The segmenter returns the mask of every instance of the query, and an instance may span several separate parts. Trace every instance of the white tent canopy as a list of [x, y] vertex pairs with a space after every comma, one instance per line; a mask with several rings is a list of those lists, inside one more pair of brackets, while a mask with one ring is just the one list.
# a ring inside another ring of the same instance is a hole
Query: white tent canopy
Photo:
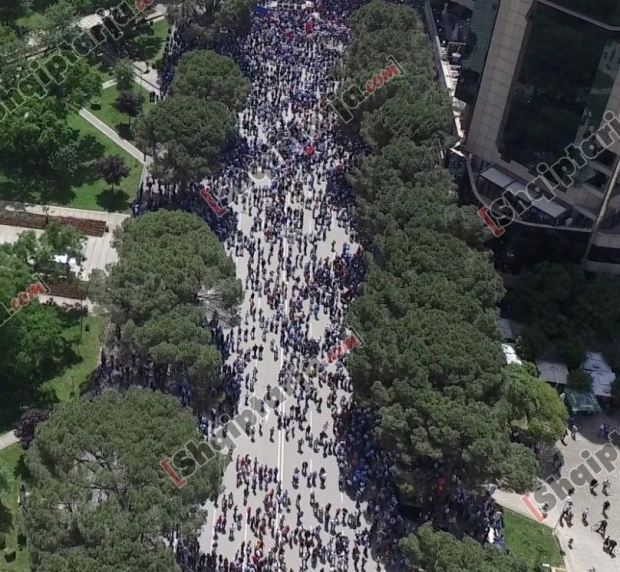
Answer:
[[[585, 361], [580, 368], [588, 373], [593, 377], [592, 392], [598, 397], [609, 397], [611, 393], [611, 385], [615, 377], [615, 375], [601, 353], [597, 352], [587, 352]], [[568, 369], [565, 364], [546, 360], [537, 360], [536, 365], [539, 372], [539, 377], [551, 383], [565, 385], [568, 377]]]
[[580, 368], [592, 375], [593, 381], [592, 389], [595, 395], [602, 397], [609, 397], [611, 393], [611, 385], [615, 378], [615, 375], [601, 353], [595, 352], [588, 352], [586, 360]]
[[522, 360], [518, 356], [514, 347], [512, 344], [502, 343], [502, 347], [504, 354], [506, 362], [509, 365], [515, 363], [522, 366]]

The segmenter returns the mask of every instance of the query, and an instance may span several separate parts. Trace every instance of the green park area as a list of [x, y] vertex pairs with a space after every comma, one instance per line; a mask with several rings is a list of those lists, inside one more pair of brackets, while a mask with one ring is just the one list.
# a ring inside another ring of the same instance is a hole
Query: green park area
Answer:
[[[67, 312], [57, 309], [58, 315], [63, 327], [63, 338], [67, 342], [63, 358], [58, 362], [50, 365], [50, 378], [44, 381], [42, 386], [50, 403], [68, 401], [88, 390], [92, 381], [92, 376], [98, 364], [100, 347], [100, 338], [104, 325], [103, 318], [91, 316], [80, 317], [79, 312]], [[19, 444], [0, 451], [0, 475], [4, 475], [6, 482], [0, 482], [0, 548], [4, 537], [6, 544], [4, 554], [0, 549], [0, 570], [8, 572], [29, 572], [30, 568], [28, 553], [24, 544], [20, 543], [17, 520], [19, 491], [25, 468], [21, 462], [23, 448]], [[2, 432], [11, 429], [10, 421], [5, 418], [2, 424]]]
[[558, 567], [563, 566], [563, 560], [560, 552], [560, 548], [551, 528], [533, 521], [512, 511], [503, 509], [504, 533], [507, 547], [510, 553], [529, 563], [532, 572], [540, 571], [542, 563]]
[[[10, 177], [0, 171], [0, 199], [9, 201], [56, 205], [79, 209], [114, 212], [128, 212], [133, 198], [140, 181], [142, 166], [140, 162], [131, 156], [79, 115], [75, 114], [68, 118], [68, 124], [76, 133], [79, 166], [73, 174], [60, 181], [48, 180], [44, 185], [35, 177]], [[97, 160], [108, 155], [122, 156], [129, 169], [129, 174], [115, 189], [105, 182], [98, 173], [96, 167]]]
[[95, 316], [85, 316], [81, 318], [77, 312], [61, 312], [60, 317], [64, 325], [63, 336], [67, 343], [66, 359], [57, 364], [57, 374], [44, 382], [43, 387], [50, 390], [57, 401], [66, 401], [82, 394], [89, 389], [92, 374], [98, 363], [99, 359], [100, 339], [104, 324], [103, 318]]
[[[89, 111], [99, 119], [115, 130], [121, 137], [131, 142], [135, 142], [133, 127], [135, 120], [120, 112], [115, 105], [119, 92], [115, 85], [104, 90], [100, 96], [90, 104]], [[133, 91], [143, 97], [142, 113], [147, 113], [155, 104], [149, 101], [149, 92], [136, 84]]]
[[[46, 365], [46, 370], [50, 375], [41, 381], [42, 394], [41, 399], [41, 405], [49, 406], [61, 401], [66, 401], [82, 394], [88, 390], [91, 381], [90, 377], [97, 365], [99, 357], [100, 339], [104, 322], [102, 318], [95, 316], [81, 316], [79, 311], [67, 311], [57, 308], [56, 314], [62, 326], [62, 336], [64, 343], [62, 358]], [[24, 403], [9, 403], [4, 401], [0, 410], [0, 434], [10, 431], [19, 415], [19, 409]]]
[[165, 49], [165, 44], [170, 28], [170, 24], [164, 19], [154, 23], [150, 22], [140, 26], [134, 35], [125, 41], [125, 45], [133, 61], [147, 61], [152, 67], [163, 54]]

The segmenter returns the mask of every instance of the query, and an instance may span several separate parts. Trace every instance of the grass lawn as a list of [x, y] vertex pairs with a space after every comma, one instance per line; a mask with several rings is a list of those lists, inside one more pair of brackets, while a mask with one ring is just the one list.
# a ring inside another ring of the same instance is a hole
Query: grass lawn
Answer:
[[[0, 532], [6, 536], [6, 549], [4, 555], [0, 555], [0, 570], [8, 572], [30, 572], [29, 555], [25, 546], [18, 546], [17, 524], [18, 510], [18, 495], [22, 478], [23, 466], [21, 462], [22, 452], [21, 445], [17, 444], [0, 452], [0, 465], [8, 477], [8, 489], [0, 495]], [[12, 552], [16, 553], [12, 560], [9, 556]]]
[[24, 28], [29, 31], [33, 30], [40, 24], [44, 21], [44, 17], [42, 13], [34, 12], [26, 16], [22, 16], [16, 20], [16, 24]]
[[68, 122], [71, 127], [79, 131], [82, 137], [85, 138], [95, 146], [99, 152], [97, 158], [108, 155], [119, 155], [123, 157], [130, 170], [129, 176], [120, 183], [119, 187], [113, 191], [106, 182], [99, 178], [94, 165], [95, 161], [91, 161], [83, 170], [82, 184], [74, 188], [74, 198], [69, 206], [75, 208], [91, 210], [114, 212], [129, 212], [130, 207], [139, 186], [142, 170], [142, 164], [133, 157], [127, 153], [80, 116], [76, 114], [70, 117]]
[[506, 545], [510, 552], [529, 563], [533, 572], [540, 570], [540, 565], [545, 563], [558, 567], [564, 566], [558, 543], [550, 528], [511, 511], [502, 508], [504, 523], [504, 530]]
[[[80, 209], [113, 212], [129, 212], [139, 184], [142, 170], [142, 164], [118, 146], [79, 115], [75, 114], [69, 117], [68, 124], [79, 133], [81, 162], [81, 166], [68, 181], [62, 182], [47, 181], [43, 184], [35, 178], [31, 181], [23, 179], [13, 180], [4, 173], [0, 173], [0, 200], [57, 205]], [[114, 190], [97, 174], [95, 163], [98, 159], [108, 155], [121, 155], [130, 169], [130, 175]]]
[[[115, 130], [120, 136], [129, 141], [134, 142], [133, 130], [132, 128], [137, 119], [131, 119], [132, 123], [130, 129], [129, 122], [129, 117], [117, 110], [114, 104], [119, 93], [117, 86], [113, 86], [105, 89], [97, 100], [100, 104], [97, 106], [90, 105], [89, 110], [102, 121]], [[150, 108], [156, 104], [149, 101], [149, 92], [135, 83], [134, 91], [144, 96], [143, 113], [147, 113]]]
[[164, 19], [151, 24], [146, 24], [138, 30], [134, 36], [127, 40], [126, 46], [130, 53], [131, 57], [134, 61], [148, 61], [151, 66], [163, 55], [165, 47], [165, 43], [170, 27], [169, 23]]
[[15, 422], [20, 417], [20, 407], [26, 404], [35, 407], [49, 409], [56, 403], [69, 400], [82, 394], [90, 388], [92, 372], [96, 369], [100, 355], [100, 336], [106, 320], [97, 316], [83, 316], [80, 331], [80, 312], [73, 309], [67, 310], [57, 306], [56, 313], [62, 327], [62, 336], [68, 343], [63, 354], [54, 360], [48, 360], [43, 368], [45, 373], [40, 379], [41, 391], [39, 395], [30, 395], [20, 396], [18, 400], [5, 400], [0, 411], [0, 434], [12, 430]]
[[102, 83], [103, 83], [114, 78], [114, 66], [102, 56], [101, 50], [98, 48], [86, 57], [86, 60], [93, 69], [100, 74]]
[[[58, 401], [67, 401], [84, 392], [89, 387], [90, 377], [98, 365], [100, 356], [100, 335], [104, 326], [104, 320], [97, 316], [85, 316], [82, 320], [82, 335], [80, 344], [80, 321], [78, 316], [69, 316], [63, 315], [65, 326], [63, 336], [71, 345], [71, 349], [64, 364], [65, 368], [60, 374], [44, 382], [43, 386], [54, 393]], [[67, 363], [72, 365], [66, 369]]]

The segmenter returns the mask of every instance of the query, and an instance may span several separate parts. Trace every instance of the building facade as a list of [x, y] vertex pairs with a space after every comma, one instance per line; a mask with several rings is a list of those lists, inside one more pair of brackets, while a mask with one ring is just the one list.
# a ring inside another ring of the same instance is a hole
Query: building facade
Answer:
[[583, 244], [582, 265], [589, 271], [620, 274], [620, 82], [620, 0], [475, 0], [465, 46], [460, 55], [461, 67], [454, 97], [465, 105], [461, 115], [464, 137], [461, 151], [465, 157], [472, 190], [481, 207], [481, 215], [498, 237], [509, 224], [547, 229]]

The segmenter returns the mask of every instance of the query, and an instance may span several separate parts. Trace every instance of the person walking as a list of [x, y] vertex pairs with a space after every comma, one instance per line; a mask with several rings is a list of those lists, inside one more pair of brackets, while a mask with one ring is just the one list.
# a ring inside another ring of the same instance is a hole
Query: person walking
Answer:
[[582, 513], [582, 521], [584, 525], [588, 525], [588, 517], [591, 509], [589, 508], [591, 507], [587, 507]]
[[608, 524], [608, 522], [606, 519], [602, 519], [597, 525], [595, 532], [604, 535]]
[[610, 482], [608, 479], [605, 479], [602, 483], [602, 493], [607, 496], [608, 496], [609, 492]]

